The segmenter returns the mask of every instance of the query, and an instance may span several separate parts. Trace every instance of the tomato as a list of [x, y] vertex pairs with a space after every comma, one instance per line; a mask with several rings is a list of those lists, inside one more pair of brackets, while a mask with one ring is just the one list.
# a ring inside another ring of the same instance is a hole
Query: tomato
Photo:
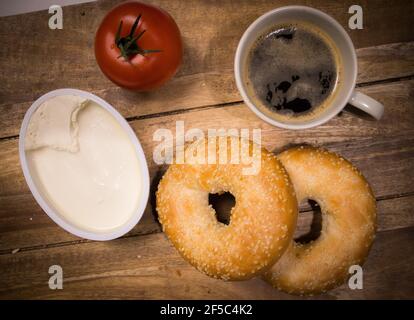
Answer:
[[[122, 87], [134, 90], [145, 91], [153, 89], [162, 85], [176, 73], [182, 60], [182, 44], [180, 32], [176, 23], [168, 13], [158, 7], [138, 2], [126, 2], [119, 5], [110, 10], [101, 23], [95, 37], [95, 57], [100, 68], [107, 77], [116, 84]], [[137, 22], [136, 29], [132, 26]]]

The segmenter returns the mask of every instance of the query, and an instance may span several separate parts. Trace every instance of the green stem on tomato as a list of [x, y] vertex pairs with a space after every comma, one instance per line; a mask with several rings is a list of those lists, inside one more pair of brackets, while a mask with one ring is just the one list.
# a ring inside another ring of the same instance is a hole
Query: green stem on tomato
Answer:
[[121, 20], [116, 33], [115, 39], [115, 43], [120, 50], [120, 54], [118, 58], [122, 57], [126, 60], [129, 61], [132, 56], [138, 54], [145, 56], [144, 54], [161, 52], [161, 50], [153, 49], [144, 49], [139, 46], [137, 42], [143, 35], [147, 30], [142, 30], [138, 35], [134, 36], [136, 29], [141, 18], [141, 13], [135, 21], [131, 28], [130, 33], [125, 37], [121, 37], [121, 33], [122, 29], [123, 21]]

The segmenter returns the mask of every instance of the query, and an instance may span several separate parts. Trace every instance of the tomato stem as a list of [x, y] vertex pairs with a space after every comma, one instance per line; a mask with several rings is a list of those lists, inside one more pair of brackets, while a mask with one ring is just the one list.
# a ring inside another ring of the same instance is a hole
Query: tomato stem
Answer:
[[144, 49], [139, 46], [137, 42], [143, 35], [147, 30], [142, 30], [138, 35], [134, 36], [137, 27], [142, 15], [140, 14], [136, 19], [130, 30], [129, 34], [125, 37], [121, 37], [121, 33], [123, 24], [123, 21], [121, 20], [116, 33], [115, 39], [115, 43], [120, 50], [120, 54], [118, 58], [122, 57], [126, 60], [129, 61], [131, 57], [137, 54], [144, 56], [149, 53], [154, 53], [161, 52], [161, 50], [153, 49]]

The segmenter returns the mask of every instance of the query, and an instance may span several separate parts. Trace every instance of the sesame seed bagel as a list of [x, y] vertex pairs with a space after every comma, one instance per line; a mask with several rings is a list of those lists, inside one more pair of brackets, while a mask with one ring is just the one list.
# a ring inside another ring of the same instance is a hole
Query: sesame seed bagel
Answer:
[[[217, 137], [217, 141], [223, 139], [228, 142], [224, 147], [224, 153], [231, 159], [231, 147], [245, 143], [249, 152], [258, 156], [259, 169], [253, 174], [247, 174], [243, 170], [247, 165], [239, 163], [219, 161], [219, 143], [213, 144], [207, 143], [207, 139], [201, 139], [187, 147], [184, 152], [186, 161], [184, 164], [171, 164], [159, 184], [156, 196], [158, 217], [164, 232], [183, 257], [200, 271], [212, 277], [227, 280], [242, 280], [251, 278], [271, 266], [279, 259], [292, 239], [297, 217], [297, 203], [292, 184], [283, 167], [274, 155], [247, 140], [243, 140], [236, 137]], [[231, 211], [230, 221], [228, 225], [218, 222], [214, 211], [208, 200], [209, 193], [221, 193], [230, 192], [235, 198], [235, 205]], [[216, 157], [216, 163], [202, 165], [202, 161], [188, 163], [187, 157], [196, 151], [205, 150], [207, 154], [199, 159], [207, 159], [207, 155]]]
[[349, 267], [353, 265], [361, 265], [368, 254], [375, 235], [376, 225], [376, 202], [370, 187], [360, 172], [349, 162], [338, 155], [320, 148], [306, 147], [298, 147], [287, 150], [278, 156], [288, 173], [294, 186], [298, 202], [308, 199], [316, 200], [321, 207], [322, 217], [322, 228], [320, 236], [314, 241], [306, 244], [300, 244], [292, 241], [282, 258], [263, 276], [265, 280], [277, 288], [289, 293], [298, 294], [318, 294], [333, 288], [343, 283], [349, 275]]

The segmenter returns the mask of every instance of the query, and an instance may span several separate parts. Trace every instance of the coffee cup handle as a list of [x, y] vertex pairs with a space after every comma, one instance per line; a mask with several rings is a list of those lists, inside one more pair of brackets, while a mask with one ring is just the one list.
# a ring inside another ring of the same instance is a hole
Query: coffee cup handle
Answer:
[[356, 91], [354, 91], [349, 102], [350, 104], [367, 113], [373, 117], [377, 120], [380, 120], [384, 112], [384, 105], [370, 97], [360, 92]]

